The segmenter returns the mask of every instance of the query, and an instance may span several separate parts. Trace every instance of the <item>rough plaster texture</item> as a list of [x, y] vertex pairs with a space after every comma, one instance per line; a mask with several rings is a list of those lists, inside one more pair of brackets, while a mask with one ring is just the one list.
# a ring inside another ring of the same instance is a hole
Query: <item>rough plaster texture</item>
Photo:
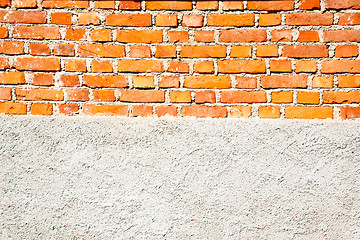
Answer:
[[360, 122], [300, 121], [251, 121], [203, 119], [165, 119], [55, 118], [1, 117], [0, 125], [0, 239], [360, 239]]

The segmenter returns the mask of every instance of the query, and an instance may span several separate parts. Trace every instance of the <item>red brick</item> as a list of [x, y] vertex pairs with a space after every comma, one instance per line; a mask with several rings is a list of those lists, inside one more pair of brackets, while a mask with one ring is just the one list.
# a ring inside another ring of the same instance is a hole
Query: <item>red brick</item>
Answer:
[[299, 36], [297, 41], [300, 42], [318, 42], [320, 41], [319, 34], [317, 31], [299, 31]]
[[181, 49], [180, 56], [183, 58], [221, 58], [226, 57], [226, 46], [183, 46]]
[[118, 71], [121, 72], [163, 72], [164, 70], [163, 62], [162, 61], [154, 60], [119, 60], [118, 63]]
[[293, 38], [292, 35], [292, 30], [275, 30], [271, 31], [271, 41], [274, 42], [291, 42]]
[[214, 36], [215, 32], [213, 31], [195, 31], [195, 41], [198, 42], [214, 42]]
[[234, 14], [209, 14], [207, 18], [207, 25], [210, 26], [218, 26], [223, 27], [230, 26], [234, 26], [238, 27], [243, 26], [254, 26], [255, 22], [255, 15], [253, 14], [242, 14], [238, 15]]
[[340, 1], [336, 0], [325, 0], [325, 4], [326, 8], [331, 9], [360, 9], [360, 2], [357, 1], [359, 0], [344, 0]]
[[56, 71], [60, 70], [60, 63], [59, 59], [55, 58], [36, 58], [25, 57], [21, 58], [17, 58], [15, 61], [14, 66], [17, 70], [19, 70], [48, 71]]
[[172, 42], [188, 42], [189, 40], [189, 35], [187, 31], [169, 31], [169, 41]]
[[360, 73], [360, 60], [331, 60], [327, 61], [323, 61], [322, 63], [322, 67], [321, 72], [324, 73]]
[[189, 66], [187, 62], [181, 61], [171, 61], [169, 65], [169, 67], [167, 71], [169, 72], [180, 73], [188, 73], [189, 71]]
[[86, 60], [76, 59], [65, 59], [65, 71], [70, 72], [85, 72], [87, 71], [86, 64]]
[[333, 13], [294, 13], [292, 14], [287, 14], [286, 17], [286, 22], [284, 22], [288, 25], [332, 25], [333, 21]]
[[128, 86], [128, 81], [126, 77], [119, 75], [84, 75], [83, 80], [85, 85], [92, 88], [103, 87], [123, 88]]
[[340, 110], [340, 115], [342, 119], [347, 119], [360, 118], [360, 107], [341, 107]]
[[99, 30], [95, 30], [91, 31], [90, 36], [91, 40], [94, 41], [104, 42], [111, 41], [111, 30], [107, 29], [97, 29]]
[[55, 101], [60, 101], [64, 100], [64, 95], [62, 91], [61, 90], [49, 89], [45, 88], [41, 89], [34, 89], [34, 88], [29, 90], [21, 89], [15, 89], [16, 98], [19, 100], [34, 101], [46, 100]]
[[280, 0], [277, 0], [273, 1], [249, 1], [247, 7], [250, 10], [269, 11], [291, 10], [295, 9], [294, 8], [294, 1], [290, 0], [291, 1], [287, 0], [282, 1]]
[[31, 105], [31, 114], [34, 115], [52, 115], [53, 113], [53, 106], [52, 104], [44, 103], [34, 103], [32, 104]]
[[27, 113], [27, 109], [26, 104], [22, 103], [8, 102], [1, 102], [0, 105], [0, 113], [3, 113], [11, 115], [23, 115]]
[[221, 94], [221, 100], [219, 100], [223, 103], [263, 103], [267, 102], [267, 98], [266, 93], [265, 91], [223, 91]]
[[339, 45], [341, 46], [336, 46], [335, 53], [335, 57], [341, 58], [346, 57], [355, 57], [359, 55], [359, 50], [357, 46], [355, 45]]
[[79, 84], [79, 79], [78, 75], [61, 75], [59, 79], [60, 86], [69, 87], [78, 86]]
[[151, 47], [149, 46], [131, 46], [130, 49], [130, 57], [139, 58], [150, 58], [151, 56]]
[[24, 54], [24, 42], [12, 41], [1, 41], [0, 44], [0, 53], [5, 54], [11, 55]]
[[153, 107], [151, 106], [146, 106], [140, 105], [142, 106], [133, 106], [132, 113], [134, 117], [147, 117], [152, 116], [153, 112]]
[[147, 103], [156, 102], [164, 102], [165, 100], [165, 93], [164, 91], [154, 90], [124, 90], [120, 91], [120, 101], [125, 102], [131, 102], [144, 103], [149, 102]]
[[197, 1], [196, 4], [196, 9], [199, 10], [217, 10], [218, 8], [218, 1]]
[[167, 26], [172, 27], [176, 27], [177, 25], [177, 15], [173, 15], [166, 14], [162, 15], [156, 15], [155, 21], [155, 25], [161, 27], [165, 27]]
[[88, 8], [89, 6], [89, 1], [76, 0], [72, 1], [56, 0], [45, 0], [42, 2], [42, 6], [45, 8]]
[[141, 8], [141, 1], [135, 0], [134, 1], [130, 0], [129, 1], [125, 0], [120, 0], [119, 3], [119, 9], [122, 10], [140, 10]]
[[220, 42], [265, 42], [267, 39], [266, 31], [264, 30], [253, 29], [249, 29], [247, 30], [224, 30], [220, 31]]
[[[37, 1], [35, 0], [13, 0], [13, 4], [14, 4], [16, 8], [35, 8], [37, 5]], [[3, 1], [5, 2], [9, 1], [7, 0]], [[1, 3], [0, 5], [2, 5]]]
[[94, 115], [113, 116], [128, 116], [128, 106], [116, 105], [101, 105], [87, 104], [83, 106], [83, 113], [87, 115]]
[[146, 9], [149, 10], [178, 10], [176, 11], [185, 10], [192, 10], [192, 3], [193, 2], [184, 0], [174, 1], [156, 1], [148, 0], [150, 1], [146, 1]]
[[313, 79], [313, 88], [332, 88], [333, 86], [333, 76], [328, 77], [324, 76], [315, 76]]
[[0, 57], [0, 70], [4, 70], [9, 68], [9, 62], [7, 58]]
[[0, 11], [0, 22], [5, 23], [21, 23], [32, 24], [30, 23], [37, 24], [42, 24], [46, 23], [46, 15], [44, 12], [32, 11]]
[[71, 101], [88, 101], [89, 99], [89, 90], [87, 89], [69, 89], [68, 92], [68, 100]]
[[221, 60], [219, 61], [218, 62], [218, 68], [220, 73], [264, 73], [266, 72], [266, 68], [265, 61], [261, 60]]
[[288, 106], [290, 107], [285, 107], [285, 118], [296, 119], [322, 119], [333, 118], [333, 108], [331, 107], [312, 107], [292, 106]]
[[200, 92], [196, 92], [195, 95], [195, 103], [215, 103], [216, 101], [216, 97], [215, 92], [211, 91], [202, 91]]
[[276, 26], [281, 24], [281, 15], [279, 14], [260, 14], [259, 17], [259, 26]]
[[158, 45], [156, 48], [155, 57], [158, 58], [172, 58], [176, 57], [176, 46], [164, 46]]
[[173, 106], [160, 106], [156, 107], [156, 113], [158, 117], [167, 116], [177, 116], [177, 107]]
[[306, 88], [307, 86], [307, 81], [308, 77], [304, 75], [275, 75], [271, 76], [262, 76], [261, 79], [261, 86], [264, 88]]
[[360, 42], [360, 30], [330, 30], [328, 31], [324, 31], [324, 42]]
[[231, 81], [230, 76], [213, 76], [209, 75], [211, 76], [185, 76], [184, 87], [187, 88], [193, 88], [197, 89], [201, 88], [210, 89], [223, 89], [230, 88], [231, 86]]
[[201, 15], [184, 15], [182, 21], [182, 25], [186, 27], [202, 27], [203, 25], [203, 16]]
[[162, 88], [178, 88], [179, 86], [179, 81], [180, 83], [179, 77], [165, 76], [164, 78], [163, 76], [159, 82], [159, 87]]
[[360, 13], [340, 13], [339, 15], [339, 19], [338, 24], [341, 25], [359, 25], [360, 23]]
[[328, 52], [328, 46], [324, 45], [297, 45], [295, 46], [284, 46], [282, 56], [284, 57], [303, 58], [315, 58], [328, 57], [329, 53]]
[[59, 112], [60, 114], [71, 115], [75, 115], [77, 112], [78, 114], [79, 108], [77, 104], [62, 104], [60, 105], [59, 106]]
[[360, 103], [360, 91], [339, 92], [330, 91], [328, 92], [324, 92], [323, 95], [323, 102], [326, 103], [333, 103], [331, 104], [338, 103], [338, 104], [345, 103]]
[[150, 30], [139, 30], [141, 31], [135, 30], [121, 30], [117, 31], [117, 40], [118, 42], [129, 43], [159, 43], [163, 42], [163, 31], [159, 30], [154, 31]]
[[107, 101], [112, 102], [116, 100], [115, 94], [114, 90], [94, 90], [94, 101]]
[[204, 118], [204, 117], [219, 118], [225, 118], [227, 115], [227, 109], [224, 107], [213, 107], [203, 106], [193, 105], [191, 106], [185, 106], [181, 108], [181, 116], [186, 117], [186, 116]]
[[0, 39], [7, 38], [9, 36], [8, 33], [8, 28], [6, 27], [0, 27]]
[[55, 55], [64, 56], [74, 56], [75, 54], [75, 49], [73, 44], [55, 44], [54, 47], [54, 53]]
[[292, 65], [290, 60], [271, 60], [270, 63], [270, 71], [273, 72], [292, 72]]
[[83, 29], [66, 29], [66, 37], [65, 35], [66, 40], [70, 40], [77, 41], [81, 40], [85, 38], [85, 30]]
[[151, 18], [151, 14], [110, 14], [106, 16], [106, 20], [105, 24], [107, 25], [114, 26], [131, 26], [142, 27], [151, 26], [152, 22]]
[[89, 57], [103, 57], [116, 58], [120, 58], [125, 56], [125, 47], [120, 45], [115, 45], [95, 44], [88, 44], [84, 45], [80, 45], [79, 48], [79, 54], [80, 56]]
[[80, 12], [78, 21], [79, 25], [88, 25], [93, 24], [91, 25], [96, 25], [100, 24], [99, 18], [97, 14], [98, 13], [86, 12], [85, 13], [81, 13]]
[[60, 39], [60, 29], [56, 27], [35, 26], [14, 26], [13, 36], [14, 38], [33, 39]]
[[42, 56], [50, 55], [51, 53], [51, 51], [49, 45], [45, 43], [29, 43], [30, 54], [33, 55], [44, 55]]
[[300, 4], [299, 9], [304, 9], [311, 10], [320, 9], [320, 0], [300, 0]]
[[257, 87], [257, 79], [255, 78], [249, 77], [245, 77], [237, 76], [236, 79], [237, 85], [236, 83], [236, 88], [249, 89], [253, 89]]
[[51, 13], [51, 23], [55, 24], [66, 25], [71, 25], [72, 23], [72, 19], [71, 21], [72, 15], [72, 13], [66, 12], [54, 12], [56, 13]]
[[40, 86], [50, 86], [54, 85], [54, 81], [53, 74], [34, 74], [33, 79], [33, 85]]
[[91, 64], [91, 71], [94, 72], [113, 72], [113, 68], [110, 61], [92, 61]]
[[10, 88], [0, 88], [0, 100], [11, 100], [12, 98], [12, 92]]

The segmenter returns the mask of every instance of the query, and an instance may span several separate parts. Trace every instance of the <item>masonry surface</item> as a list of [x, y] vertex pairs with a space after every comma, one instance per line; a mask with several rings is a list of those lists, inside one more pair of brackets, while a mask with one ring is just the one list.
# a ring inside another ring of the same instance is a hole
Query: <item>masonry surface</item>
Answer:
[[181, 117], [187, 116], [223, 118], [318, 118], [347, 119], [360, 117], [360, 61], [359, 57], [360, 27], [360, 4], [358, 0], [217, 1], [134, 1], [0, 0], [0, 114], [60, 115], [162, 116], [167, 115]]

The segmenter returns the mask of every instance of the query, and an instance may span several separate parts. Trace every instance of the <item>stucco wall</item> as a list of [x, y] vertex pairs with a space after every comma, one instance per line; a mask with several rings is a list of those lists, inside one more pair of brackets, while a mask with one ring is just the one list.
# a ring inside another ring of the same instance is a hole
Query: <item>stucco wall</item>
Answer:
[[175, 119], [70, 118], [0, 117], [0, 239], [360, 239], [360, 165], [360, 122], [312, 121], [240, 121], [232, 119], [215, 120]]

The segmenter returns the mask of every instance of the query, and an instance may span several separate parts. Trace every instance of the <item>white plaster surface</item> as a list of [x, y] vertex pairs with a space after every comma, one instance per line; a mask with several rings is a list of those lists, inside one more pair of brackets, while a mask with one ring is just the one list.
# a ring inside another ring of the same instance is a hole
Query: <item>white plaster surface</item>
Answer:
[[78, 118], [0, 117], [0, 239], [317, 239], [360, 239], [360, 123], [353, 121], [288, 121], [217, 119], [201, 119]]

